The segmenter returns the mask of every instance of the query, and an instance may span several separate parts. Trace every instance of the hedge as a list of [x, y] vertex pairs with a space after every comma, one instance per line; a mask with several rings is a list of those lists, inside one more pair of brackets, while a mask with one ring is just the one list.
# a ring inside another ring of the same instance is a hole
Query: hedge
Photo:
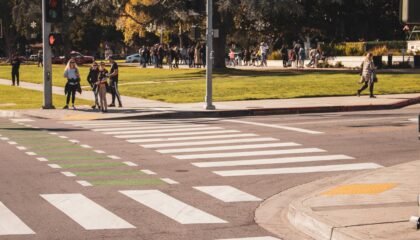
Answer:
[[389, 52], [398, 53], [404, 48], [407, 48], [407, 41], [373, 41], [371, 42], [349, 42], [334, 44], [330, 44], [322, 45], [321, 47], [324, 52], [325, 56], [362, 56], [368, 51], [374, 51], [378, 49], [387, 49]]

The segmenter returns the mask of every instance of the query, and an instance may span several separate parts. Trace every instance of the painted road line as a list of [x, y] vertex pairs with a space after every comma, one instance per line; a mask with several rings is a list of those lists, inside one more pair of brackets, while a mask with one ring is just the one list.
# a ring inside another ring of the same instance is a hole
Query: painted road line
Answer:
[[238, 139], [222, 140], [204, 141], [184, 142], [169, 143], [153, 144], [140, 145], [141, 147], [148, 148], [153, 148], [174, 147], [189, 146], [210, 145], [224, 144], [237, 143], [248, 143], [261, 142], [265, 142], [278, 141], [278, 139], [267, 137], [269, 138], [250, 138]]
[[209, 195], [224, 202], [230, 203], [235, 202], [245, 202], [255, 201], [259, 201], [263, 200], [259, 198], [242, 191], [235, 188], [231, 186], [199, 186], [197, 187], [193, 187], [193, 188]]
[[150, 175], [156, 175], [156, 173], [150, 170], [146, 169], [142, 170], [139, 170], [145, 174]]
[[282, 147], [289, 147], [300, 146], [302, 145], [295, 143], [291, 142], [287, 142], [285, 143], [273, 143], [263, 144], [241, 145], [224, 146], [214, 147], [209, 147], [191, 148], [175, 149], [171, 149], [157, 150], [157, 152], [166, 154], [173, 153], [179, 153], [198, 152], [219, 151], [230, 150], [234, 150], [255, 149], [269, 148]]
[[0, 139], [4, 141], [9, 141], [10, 139], [6, 137], [1, 137]]
[[161, 178], [161, 180], [171, 185], [179, 184], [180, 183], [169, 178]]
[[64, 139], [68, 139], [68, 137], [66, 136], [59, 136], [59, 138]]
[[223, 121], [237, 123], [252, 125], [259, 126], [274, 128], [279, 129], [294, 131], [303, 133], [312, 134], [323, 134], [323, 132], [315, 131], [299, 128], [285, 126], [279, 125], [267, 124], [252, 122], [236, 120], [221, 120]]
[[51, 132], [48, 134], [53, 135], [57, 135], [59, 134], [55, 132]]
[[240, 170], [224, 171], [214, 171], [213, 173], [224, 177], [235, 176], [245, 176], [266, 175], [291, 174], [304, 173], [326, 172], [345, 171], [364, 170], [371, 169], [375, 169], [382, 168], [382, 166], [374, 163], [359, 163], [357, 164], [331, 165], [310, 167], [283, 168], [259, 169]]
[[202, 162], [190, 163], [197, 167], [203, 168], [218, 167], [243, 166], [262, 165], [276, 164], [295, 163], [307, 162], [324, 161], [350, 160], [355, 159], [349, 156], [343, 155], [326, 155], [324, 156], [319, 156], [297, 157], [277, 158], [265, 159], [247, 160], [229, 161], [207, 162]]
[[84, 144], [83, 144], [79, 146], [82, 146], [80, 147], [87, 148], [93, 148], [91, 146]]
[[254, 237], [238, 238], [222, 239], [217, 239], [220, 240], [282, 240], [274, 237], [268, 236], [264, 236], [262, 237]]
[[37, 154], [33, 152], [25, 152], [27, 155], [32, 156], [36, 156]]
[[133, 167], [139, 166], [138, 165], [132, 162], [128, 161], [124, 162], [122, 162], [128, 166]]
[[276, 150], [262, 151], [244, 152], [222, 153], [205, 154], [187, 155], [178, 155], [174, 156], [175, 158], [183, 160], [188, 159], [197, 159], [218, 158], [238, 157], [255, 156], [277, 155], [287, 154], [308, 153], [325, 152], [327, 151], [317, 148], [299, 148], [301, 149], [296, 149]]
[[8, 144], [13, 145], [17, 145], [17, 143], [13, 141], [8, 141]]
[[93, 151], [99, 154], [104, 154], [107, 152], [100, 150], [95, 150]]
[[48, 159], [41, 157], [37, 158], [38, 161], [43, 162], [47, 162], [48, 160]]
[[141, 175], [145, 174], [138, 170], [96, 170], [92, 171], [74, 172], [72, 173], [76, 175], [75, 176], [83, 177], [87, 177], [110, 176], [130, 176]]
[[10, 120], [17, 123], [30, 122], [34, 122], [34, 120], [25, 118], [20, 118], [22, 119], [12, 119]]
[[40, 196], [42, 197], [51, 204], [58, 209], [64, 213], [73, 220], [87, 230], [122, 229], [135, 228], [134, 226], [104, 208], [81, 194], [44, 194]]
[[122, 159], [120, 157], [113, 155], [109, 155], [106, 157], [108, 157], [115, 160]]
[[118, 135], [114, 137], [119, 138], [125, 139], [134, 138], [142, 138], [151, 137], [149, 138], [156, 137], [161, 137], [180, 136], [185, 136], [204, 135], [219, 134], [236, 133], [240, 133], [240, 131], [234, 130], [222, 130], [218, 131], [209, 131], [191, 132], [171, 133], [148, 134], [134, 135]]
[[75, 182], [79, 183], [81, 186], [85, 187], [89, 187], [94, 186], [92, 184], [87, 181], [83, 180], [79, 180]]
[[409, 119], [409, 121], [417, 123], [419, 120], [418, 118], [411, 118], [413, 119]]
[[61, 166], [60, 166], [56, 164], [48, 164], [48, 166], [54, 169], [61, 169]]
[[75, 143], [79, 143], [80, 141], [72, 139], [73, 140], [69, 140], [70, 142]]
[[140, 134], [159, 133], [164, 133], [179, 132], [183, 132], [187, 131], [188, 132], [195, 131], [199, 131], [218, 130], [223, 130], [223, 128], [219, 127], [204, 127], [200, 128], [183, 128], [175, 129], [171, 129], [147, 130], [138, 130], [124, 131], [106, 132], [102, 132], [103, 134], [110, 135], [114, 135], [133, 134]]
[[220, 139], [230, 139], [246, 137], [256, 137], [259, 135], [253, 134], [226, 134], [222, 135], [212, 135], [193, 137], [180, 137], [168, 138], [164, 138], [136, 139], [126, 140], [127, 142], [134, 143], [140, 143], [161, 142], [176, 141], [197, 140]]
[[171, 126], [160, 125], [144, 127], [131, 127], [111, 128], [105, 128], [93, 129], [93, 131], [102, 132], [115, 131], [134, 130], [144, 130], [163, 129], [168, 129], [185, 128], [189, 127], [190, 128], [201, 127], [205, 127], [209, 125], [201, 124], [186, 124], [184, 125], [169, 125]]
[[200, 224], [223, 223], [228, 223], [223, 220], [191, 206], [184, 203], [168, 195], [157, 190], [142, 190], [137, 191], [120, 191], [121, 193], [138, 202], [168, 217], [182, 224]]
[[61, 172], [64, 176], [69, 177], [76, 177], [76, 175], [70, 172]]
[[77, 164], [59, 164], [60, 168], [71, 169], [82, 169], [86, 168], [91, 169], [95, 169], [103, 167], [112, 167], [125, 166], [124, 163], [116, 162], [107, 162], [105, 163], [89, 163], [85, 164], [81, 163]]
[[[111, 122], [107, 123], [96, 123], [78, 124], [72, 124], [76, 126], [92, 129], [93, 128], [104, 128], [109, 127], [128, 126], [155, 126], [159, 124], [159, 123], [152, 122], [148, 123], [136, 122]], [[179, 125], [183, 123], [181, 123], [169, 123], [173, 125]], [[170, 124], [165, 124], [168, 125]]]
[[113, 179], [95, 180], [89, 181], [91, 182], [93, 186], [153, 186], [165, 184], [165, 182], [164, 182], [158, 178], [147, 179], [141, 178], [143, 179], [134, 179], [130, 178], [132, 179]]
[[23, 151], [23, 150], [27, 150], [27, 148], [23, 146], [17, 146], [17, 149]]
[[0, 236], [9, 235], [22, 235], [35, 234], [35, 232], [31, 229], [9, 209], [1, 202], [0, 203]]

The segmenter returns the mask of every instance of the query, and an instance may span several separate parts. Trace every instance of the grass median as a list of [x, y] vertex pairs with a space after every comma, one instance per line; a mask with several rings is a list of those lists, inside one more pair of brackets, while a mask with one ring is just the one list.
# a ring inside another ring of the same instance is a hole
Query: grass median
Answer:
[[[312, 72], [260, 70], [243, 70], [228, 69], [224, 70], [216, 70], [214, 76], [214, 101], [254, 100], [261, 99], [277, 99], [311, 97], [342, 96], [354, 95], [359, 87], [358, 82], [359, 78], [358, 74], [334, 72]], [[176, 103], [202, 102], [205, 95], [205, 71], [201, 69], [179, 69], [175, 70], [163, 69], [145, 69], [134, 67], [126, 67], [120, 66], [120, 91], [122, 95], [137, 97]], [[375, 94], [385, 94], [420, 93], [420, 74], [387, 74], [378, 74], [379, 82], [375, 88]], [[42, 83], [42, 69], [32, 65], [23, 65], [21, 71], [21, 80], [36, 83]], [[62, 77], [64, 65], [54, 65], [53, 70], [53, 82], [55, 86], [64, 86], [66, 80]], [[10, 66], [0, 67], [0, 78], [10, 79]], [[86, 77], [89, 67], [81, 67], [82, 85], [87, 86]]]
[[[43, 93], [39, 91], [34, 90], [30, 90], [17, 87], [8, 86], [0, 85], [0, 109], [4, 110], [19, 109], [38, 109], [42, 107], [43, 101]], [[53, 98], [53, 102], [56, 107], [60, 108], [65, 105], [65, 97], [60, 95], [55, 95], [54, 93]], [[90, 105], [93, 103], [86, 100], [76, 99], [76, 105]]]

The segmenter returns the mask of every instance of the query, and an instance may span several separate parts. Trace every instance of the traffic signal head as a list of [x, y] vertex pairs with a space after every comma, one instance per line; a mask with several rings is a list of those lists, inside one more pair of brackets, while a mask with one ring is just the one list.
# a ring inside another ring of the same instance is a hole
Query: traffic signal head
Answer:
[[63, 0], [44, 0], [46, 8], [45, 7], [46, 15], [46, 21], [50, 23], [52, 23], [61, 22], [63, 17]]
[[52, 47], [57, 46], [61, 44], [61, 35], [57, 33], [53, 33], [49, 34], [49, 36], [48, 41], [50, 46]]
[[420, 24], [420, 1], [418, 0], [400, 0], [400, 18], [401, 22], [408, 24]]

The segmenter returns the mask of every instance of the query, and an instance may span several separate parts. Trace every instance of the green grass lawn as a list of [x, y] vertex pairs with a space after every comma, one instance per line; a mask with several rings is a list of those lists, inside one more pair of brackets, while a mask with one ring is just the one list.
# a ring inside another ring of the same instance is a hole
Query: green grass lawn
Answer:
[[[9, 86], [0, 85], [0, 109], [4, 110], [17, 109], [41, 109], [43, 102], [43, 93], [38, 91]], [[53, 103], [58, 109], [65, 105], [65, 97], [60, 95], [53, 95]], [[91, 105], [92, 102], [80, 99], [76, 99], [76, 105]]]
[[[355, 95], [356, 89], [360, 87], [357, 83], [359, 79], [358, 74], [348, 73], [326, 72], [295, 72], [242, 70], [229, 69], [214, 72], [214, 101], [220, 101], [266, 99], [335, 96]], [[189, 102], [200, 102], [204, 100], [205, 94], [205, 71], [201, 69], [180, 69], [176, 70], [160, 69], [143, 69], [135, 67], [120, 67], [120, 93], [124, 95], [176, 103]], [[376, 86], [375, 93], [380, 94], [415, 93], [420, 92], [420, 74], [378, 74], [379, 82]], [[42, 69], [32, 65], [23, 65], [21, 71], [21, 81], [42, 83]], [[57, 86], [64, 86], [66, 81], [63, 77], [64, 66], [56, 65], [53, 69], [53, 84]], [[0, 71], [0, 78], [10, 79], [10, 66], [1, 66]], [[87, 67], [81, 67], [82, 84], [86, 86]]]

